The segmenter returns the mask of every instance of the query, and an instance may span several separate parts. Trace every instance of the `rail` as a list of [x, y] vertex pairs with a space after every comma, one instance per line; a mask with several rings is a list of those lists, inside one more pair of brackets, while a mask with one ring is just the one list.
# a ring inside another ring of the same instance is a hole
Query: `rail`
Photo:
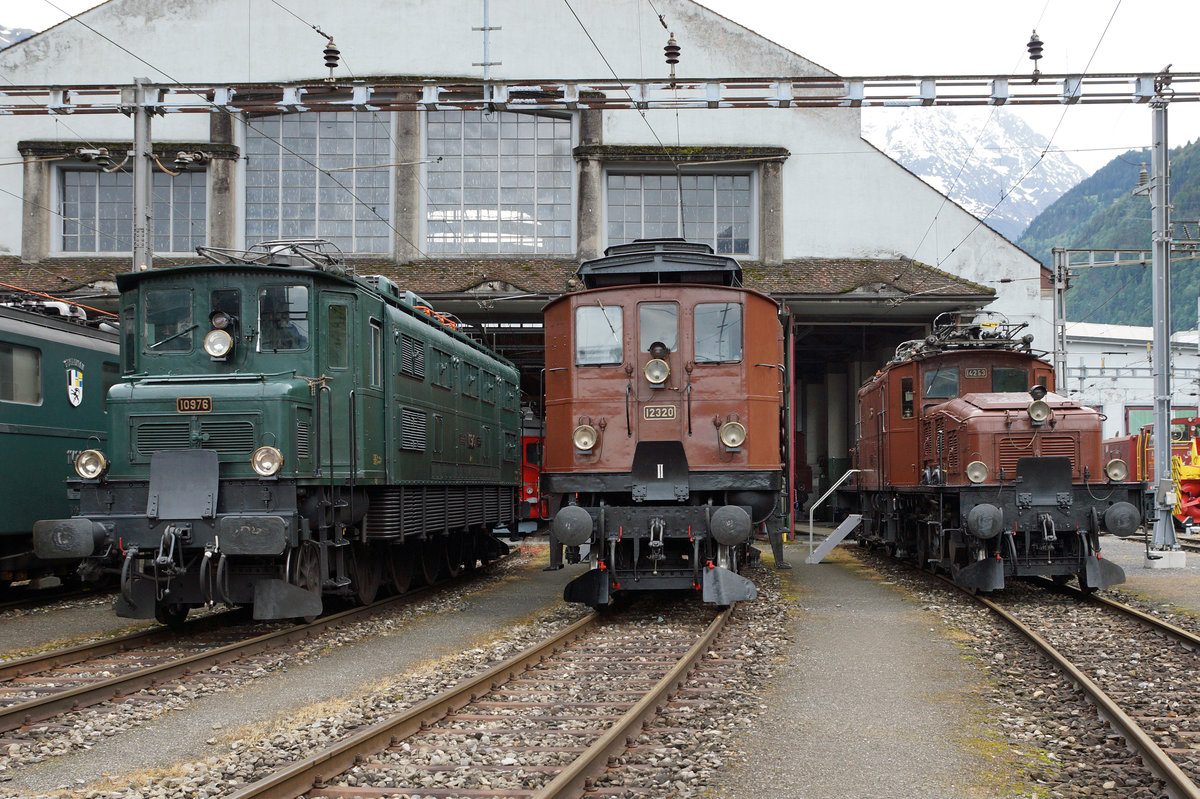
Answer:
[[850, 469], [845, 472], [835, 483], [810, 506], [808, 522], [809, 522], [808, 542], [809, 546], [809, 551], [812, 552], [814, 547], [813, 539], [814, 529], [814, 517], [815, 509], [838, 488], [844, 482], [852, 475], [860, 471], [859, 469]]

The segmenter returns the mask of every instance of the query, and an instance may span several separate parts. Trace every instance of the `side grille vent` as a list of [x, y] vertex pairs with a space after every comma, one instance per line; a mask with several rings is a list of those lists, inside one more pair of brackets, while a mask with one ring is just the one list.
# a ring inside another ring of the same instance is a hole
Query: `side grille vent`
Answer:
[[298, 422], [297, 427], [296, 448], [297, 458], [302, 460], [310, 458], [310, 430], [308, 422]]
[[401, 424], [402, 428], [401, 439], [401, 449], [422, 452], [426, 450], [427, 432], [427, 415], [420, 411], [404, 408], [402, 412]]
[[425, 376], [425, 361], [424, 342], [407, 335], [402, 335], [401, 348], [401, 373], [423, 380]]

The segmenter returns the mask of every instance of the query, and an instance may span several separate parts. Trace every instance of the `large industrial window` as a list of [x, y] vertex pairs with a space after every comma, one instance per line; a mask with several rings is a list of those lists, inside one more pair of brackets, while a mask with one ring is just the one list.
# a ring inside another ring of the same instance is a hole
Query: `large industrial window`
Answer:
[[[63, 169], [60, 174], [62, 233], [60, 244], [62, 252], [132, 252], [133, 216], [133, 177], [130, 171], [107, 172], [92, 170]], [[153, 249], [158, 252], [193, 252], [195, 247], [206, 243], [206, 174], [202, 171], [186, 171], [174, 176], [156, 171], [152, 175], [151, 205]]]
[[40, 361], [41, 353], [37, 349], [20, 345], [0, 342], [0, 400], [25, 404], [39, 404], [42, 398]]
[[736, 362], [742, 358], [742, 306], [737, 303], [701, 303], [694, 307], [694, 333], [695, 363]]
[[384, 253], [390, 251], [391, 190], [390, 177], [393, 158], [388, 115], [368, 112], [310, 112], [250, 119], [247, 126], [246, 197], [246, 237], [249, 242], [299, 237], [327, 239], [347, 253]]
[[278, 285], [265, 287], [259, 290], [259, 325], [258, 351], [304, 350], [308, 348], [309, 327], [308, 287], [301, 285]]
[[748, 174], [629, 174], [610, 171], [606, 180], [607, 245], [629, 242], [639, 238], [679, 237], [711, 244], [718, 254], [751, 254], [752, 220], [752, 179]]
[[574, 163], [572, 155], [572, 127], [570, 118], [506, 112], [442, 111], [427, 113], [427, 153], [432, 162], [427, 165], [426, 250], [431, 253], [520, 253], [563, 254], [572, 252], [572, 201], [574, 190]]
[[618, 306], [604, 306], [596, 305], [576, 308], [575, 339], [576, 364], [581, 365], [618, 364], [622, 362], [623, 354], [622, 309]]
[[643, 352], [649, 352], [653, 344], [660, 343], [673, 353], [677, 348], [677, 326], [678, 306], [673, 303], [644, 303], [639, 306], [639, 349]]
[[193, 345], [193, 333], [198, 326], [192, 322], [192, 306], [191, 291], [187, 289], [147, 290], [144, 311], [145, 323], [144, 340], [147, 351], [158, 353], [175, 353], [190, 352]]

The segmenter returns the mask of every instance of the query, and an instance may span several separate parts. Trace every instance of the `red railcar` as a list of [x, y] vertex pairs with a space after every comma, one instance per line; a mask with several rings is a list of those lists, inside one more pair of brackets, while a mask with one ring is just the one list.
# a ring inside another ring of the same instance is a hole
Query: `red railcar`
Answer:
[[776, 302], [764, 294], [740, 287], [741, 268], [733, 258], [714, 255], [710, 247], [676, 240], [648, 240], [608, 248], [606, 257], [583, 263], [578, 273], [584, 289], [567, 293], [544, 308], [546, 339], [546, 442], [543, 481], [557, 543], [570, 546], [590, 543], [590, 570], [566, 586], [565, 599], [603, 606], [620, 592], [668, 589], [702, 590], [703, 600], [721, 605], [756, 597], [755, 585], [737, 572], [752, 554], [751, 532], [766, 525], [776, 541], [783, 525], [779, 504], [783, 485], [781, 435], [783, 335]]
[[540, 522], [548, 517], [546, 500], [541, 493], [540, 482], [542, 463], [542, 438], [540, 434], [522, 433], [522, 490], [519, 511], [519, 520], [526, 521]]
[[1015, 337], [1021, 328], [992, 313], [967, 321], [945, 314], [936, 319], [931, 337], [901, 345], [895, 357], [858, 392], [860, 424], [855, 452], [857, 473], [856, 499], [864, 515], [864, 537], [881, 543], [899, 556], [950, 572], [960, 585], [981, 590], [1001, 589], [1007, 576], [1043, 575], [1062, 580], [1076, 575], [1084, 588], [1103, 587], [1125, 581], [1122, 569], [1100, 558], [1098, 536], [1102, 529], [1121, 535], [1133, 533], [1141, 523], [1144, 485], [1128, 479], [1128, 464], [1120, 459], [1105, 460], [1102, 449], [1102, 422], [1099, 412], [1054, 393], [1053, 367], [1031, 353], [1032, 336]]
[[[1172, 419], [1170, 450], [1172, 463], [1170, 472], [1175, 499], [1173, 514], [1179, 525], [1186, 527], [1200, 526], [1200, 419], [1192, 416]], [[1119, 457], [1130, 465], [1131, 479], [1145, 482], [1152, 487], [1155, 483], [1156, 473], [1154, 459], [1153, 424], [1147, 424], [1134, 434], [1104, 440], [1105, 455], [1110, 458]]]

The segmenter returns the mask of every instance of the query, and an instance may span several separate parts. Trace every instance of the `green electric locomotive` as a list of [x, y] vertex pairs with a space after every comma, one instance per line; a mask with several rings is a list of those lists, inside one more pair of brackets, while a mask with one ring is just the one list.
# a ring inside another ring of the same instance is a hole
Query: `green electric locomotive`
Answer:
[[84, 573], [120, 570], [117, 615], [178, 623], [192, 607], [213, 603], [252, 605], [255, 619], [310, 617], [322, 612], [322, 598], [337, 594], [365, 604], [384, 584], [403, 592], [416, 572], [429, 581], [470, 568], [508, 551], [490, 530], [514, 522], [521, 477], [518, 373], [512, 365], [466, 336], [420, 298], [382, 277], [357, 277], [325, 241], [268, 241], [247, 251], [198, 248], [212, 263], [120, 275], [123, 378], [109, 395], [110, 434], [106, 451], [88, 450], [75, 459], [81, 510], [74, 518], [40, 521], [34, 528], [35, 547], [42, 558], [84, 558]]

